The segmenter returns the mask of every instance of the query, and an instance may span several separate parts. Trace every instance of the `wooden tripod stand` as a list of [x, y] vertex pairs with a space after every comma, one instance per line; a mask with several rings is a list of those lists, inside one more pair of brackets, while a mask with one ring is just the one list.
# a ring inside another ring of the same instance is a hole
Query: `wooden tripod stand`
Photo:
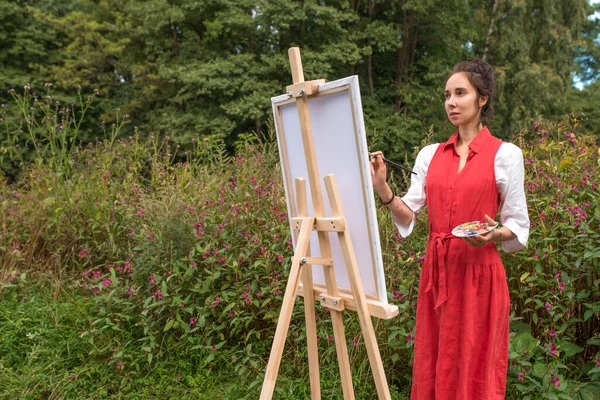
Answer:
[[[287, 87], [288, 96], [295, 98], [299, 119], [311, 193], [314, 215], [308, 216], [306, 184], [304, 179], [298, 178], [295, 183], [296, 191], [297, 217], [291, 219], [293, 229], [297, 239], [296, 246], [270, 356], [260, 397], [261, 400], [268, 400], [272, 398], [296, 296], [299, 291], [300, 276], [302, 279], [302, 290], [305, 300], [305, 316], [307, 335], [311, 396], [312, 400], [321, 398], [317, 343], [312, 265], [323, 265], [327, 292], [315, 294], [322, 305], [330, 309], [337, 355], [344, 399], [355, 399], [343, 322], [341, 312], [348, 308], [358, 312], [359, 320], [379, 399], [391, 399], [370, 315], [374, 315], [373, 308], [365, 294], [334, 175], [327, 175], [324, 180], [333, 217], [326, 217], [308, 106], [308, 96], [318, 93], [318, 85], [324, 83], [324, 79], [305, 82], [298, 48], [290, 48], [289, 53], [293, 84]], [[329, 239], [329, 232], [337, 232], [344, 259], [351, 288], [351, 298], [338, 292], [333, 266], [334, 262]], [[321, 257], [310, 257], [310, 238], [312, 231], [317, 231]], [[398, 313], [397, 307], [391, 305], [385, 314], [390, 318]]]

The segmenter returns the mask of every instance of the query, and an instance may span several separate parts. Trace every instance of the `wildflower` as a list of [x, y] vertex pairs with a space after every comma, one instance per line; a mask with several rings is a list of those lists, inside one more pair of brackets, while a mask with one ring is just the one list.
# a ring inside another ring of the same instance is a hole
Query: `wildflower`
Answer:
[[189, 323], [190, 327], [192, 327], [196, 325], [197, 323], [197, 319], [193, 318], [190, 318]]
[[283, 263], [284, 259], [285, 258], [281, 255], [279, 255], [277, 256], [277, 260], [279, 263]]
[[183, 308], [185, 306], [185, 302], [182, 301], [180, 304], [180, 308]]
[[102, 285], [105, 287], [109, 286], [112, 282], [112, 280], [110, 279], [106, 279], [102, 281]]
[[519, 381], [523, 381], [525, 376], [526, 375], [522, 372], [521, 371], [518, 375], [518, 379]]
[[84, 248], [79, 251], [79, 257], [81, 258], [85, 258], [90, 251], [89, 249]]
[[410, 334], [408, 334], [406, 338], [407, 343], [411, 343], [413, 339], [412, 335]]
[[[331, 343], [332, 339], [331, 335], [327, 335], [327, 339], [328, 343]], [[599, 359], [600, 361], [600, 358]]]
[[177, 377], [178, 380], [181, 380], [182, 378], [181, 374], [180, 376], [179, 374]]
[[550, 352], [552, 356], [556, 356], [557, 354], [557, 348], [555, 344], [553, 343], [550, 348]]
[[154, 284], [155, 282], [155, 276], [153, 275], [151, 275], [149, 279], [150, 284]]
[[357, 338], [356, 337], [353, 341], [353, 345], [356, 347], [357, 347], [359, 343], [359, 339]]
[[214, 344], [212, 347], [212, 351], [213, 353], [216, 352], [216, 347]]
[[281, 295], [281, 291], [278, 289], [277, 288], [275, 292], [276, 296], [280, 296]]
[[562, 275], [558, 270], [554, 270], [554, 279], [556, 279], [560, 278], [561, 274]]
[[555, 386], [556, 388], [560, 388], [561, 385], [559, 377], [553, 374], [550, 380]]
[[600, 357], [598, 357], [597, 360], [596, 365], [594, 366], [599, 367], [600, 367]]
[[545, 306], [546, 309], [549, 313], [551, 309], [551, 304], [547, 302], [546, 301]]
[[555, 337], [555, 330], [550, 330], [548, 333], [549, 336], [551, 337]]
[[190, 264], [191, 267], [194, 268], [195, 268], [197, 264], [196, 263], [195, 261], [192, 261]]
[[559, 290], [562, 292], [564, 292], [565, 288], [565, 284], [564, 282], [560, 282], [559, 285]]
[[122, 364], [119, 362], [117, 362], [116, 367], [117, 371], [120, 371], [122, 368]]

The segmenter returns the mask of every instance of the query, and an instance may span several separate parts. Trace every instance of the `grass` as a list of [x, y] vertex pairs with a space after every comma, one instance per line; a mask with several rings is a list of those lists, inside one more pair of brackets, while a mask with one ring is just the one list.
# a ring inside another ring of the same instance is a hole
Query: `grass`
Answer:
[[[66, 285], [52, 281], [49, 274], [31, 282], [19, 282], [15, 285], [5, 285], [0, 292], [0, 399], [196, 399], [217, 400], [258, 398], [262, 384], [262, 376], [248, 374], [240, 376], [234, 368], [236, 354], [224, 351], [207, 366], [191, 363], [185, 355], [173, 354], [149, 366], [139, 366], [139, 370], [124, 365], [118, 370], [114, 360], [94, 355], [94, 347], [84, 334], [96, 318], [93, 301], [75, 285]], [[311, 398], [307, 362], [300, 375], [295, 375], [299, 368], [283, 358], [273, 398], [289, 400]], [[324, 399], [343, 399], [336, 358], [332, 355], [321, 361], [321, 392]], [[354, 387], [358, 398], [377, 398], [373, 384], [354, 377]], [[393, 400], [406, 398], [392, 386]]]

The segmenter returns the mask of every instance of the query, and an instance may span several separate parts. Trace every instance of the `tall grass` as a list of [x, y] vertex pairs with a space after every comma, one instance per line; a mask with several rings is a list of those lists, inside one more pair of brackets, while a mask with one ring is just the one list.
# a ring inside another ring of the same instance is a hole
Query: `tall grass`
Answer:
[[[56, 140], [57, 128], [48, 134], [46, 121], [60, 119], [60, 108], [46, 113], [10, 105], [12, 126], [5, 126], [4, 147], [28, 146], [28, 153], [13, 154], [21, 171], [14, 182], [0, 185], [2, 269], [0, 275], [2, 313], [0, 351], [0, 397], [23, 393], [32, 398], [94, 397], [155, 398], [170, 392], [181, 398], [193, 394], [201, 398], [257, 398], [283, 296], [292, 251], [276, 145], [272, 139], [262, 141], [253, 135], [242, 135], [235, 155], [227, 156], [222, 140], [209, 135], [189, 149], [174, 148], [163, 134], [136, 132], [132, 137], [118, 139], [123, 120], [116, 122], [106, 139], [87, 144], [77, 141], [77, 118], [84, 116], [87, 96], [61, 124], [70, 136]], [[513, 303], [509, 383], [510, 398], [590, 398], [600, 393], [599, 262], [598, 146], [591, 137], [577, 133], [578, 118], [569, 115], [564, 121], [542, 122], [517, 138], [526, 157], [528, 199], [533, 226], [528, 250], [504, 256]], [[406, 398], [409, 392], [418, 276], [425, 250], [425, 214], [411, 237], [402, 241], [384, 209], [379, 209], [380, 233], [390, 301], [399, 306], [401, 315], [389, 321], [375, 320], [376, 333], [393, 398]], [[309, 396], [306, 344], [302, 303], [296, 305], [276, 391], [278, 398], [305, 398]], [[342, 397], [329, 313], [320, 307], [317, 312], [323, 395], [326, 399]], [[356, 315], [348, 312], [344, 317], [357, 398], [374, 398], [375, 390]], [[18, 105], [33, 95], [28, 92], [14, 97]], [[26, 124], [31, 132], [24, 137], [20, 132]], [[396, 177], [395, 185], [405, 185], [403, 177]], [[28, 107], [48, 107], [32, 101]]]

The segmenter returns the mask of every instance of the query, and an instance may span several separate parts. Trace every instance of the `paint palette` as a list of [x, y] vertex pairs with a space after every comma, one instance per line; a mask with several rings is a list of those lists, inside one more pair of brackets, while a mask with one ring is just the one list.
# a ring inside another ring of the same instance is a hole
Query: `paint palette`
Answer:
[[489, 232], [497, 227], [498, 223], [490, 225], [486, 222], [475, 221], [471, 221], [457, 226], [452, 230], [452, 235], [459, 237], [468, 237], [480, 235]]

